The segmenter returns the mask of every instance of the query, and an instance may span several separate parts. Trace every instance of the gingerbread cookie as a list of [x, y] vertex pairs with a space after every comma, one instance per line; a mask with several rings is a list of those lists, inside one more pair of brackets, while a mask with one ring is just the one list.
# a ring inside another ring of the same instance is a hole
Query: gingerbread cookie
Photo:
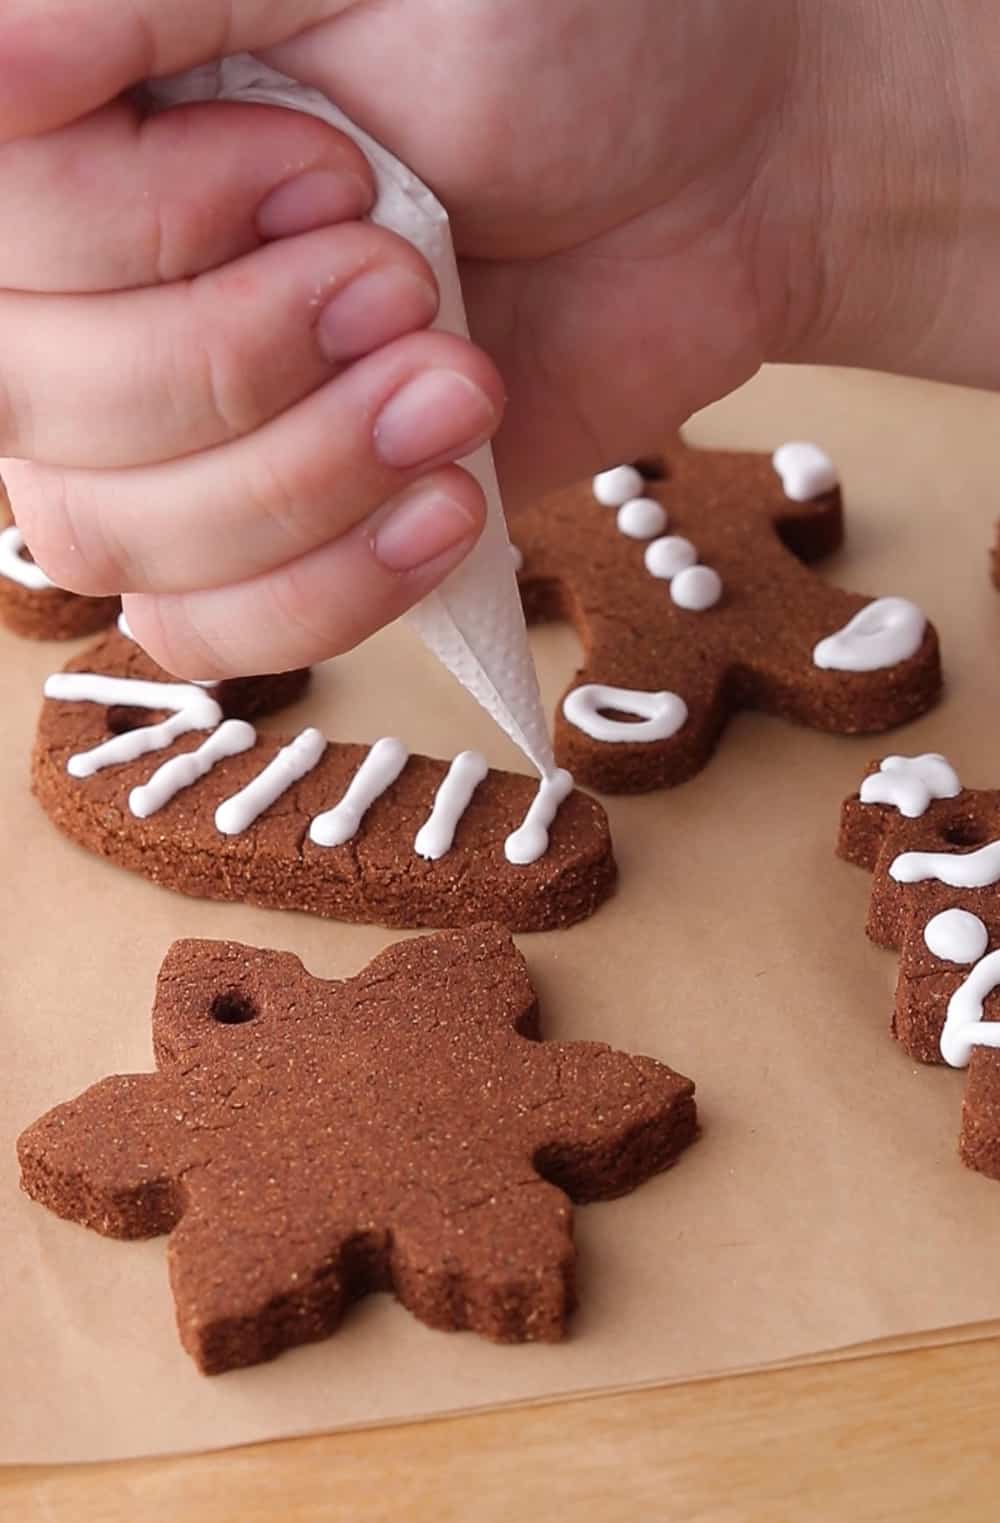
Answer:
[[0, 621], [16, 634], [33, 639], [67, 639], [91, 634], [111, 623], [117, 615], [120, 604], [118, 597], [106, 598], [83, 597], [57, 588], [27, 554], [20, 530], [13, 524], [5, 491], [0, 483]]
[[580, 780], [607, 792], [631, 792], [680, 783], [705, 765], [732, 711], [753, 707], [833, 733], [879, 731], [913, 718], [934, 703], [941, 685], [937, 635], [920, 610], [903, 597], [868, 599], [828, 585], [805, 565], [837, 549], [842, 539], [841, 499], [832, 465], [816, 445], [788, 444], [773, 456], [696, 450], [678, 444], [652, 482], [627, 465], [551, 497], [515, 517], [510, 528], [520, 559], [519, 578], [528, 619], [567, 618], [584, 645], [584, 664], [559, 706], [555, 727], [556, 755]]
[[567, 925], [593, 914], [614, 886], [615, 866], [606, 814], [594, 800], [574, 790], [567, 772], [543, 782], [490, 769], [479, 753], [464, 751], [449, 764], [410, 754], [401, 740], [386, 736], [371, 747], [330, 742], [314, 727], [293, 737], [255, 731], [249, 719], [292, 702], [306, 685], [307, 673], [229, 681], [207, 687], [173, 681], [131, 640], [124, 622], [47, 681], [33, 759], [33, 789], [57, 827], [90, 850], [183, 893], [398, 927], [467, 925], [491, 918], [523, 932]]
[[843, 805], [838, 854], [875, 874], [866, 929], [873, 942], [901, 952], [892, 1031], [910, 1055], [920, 1061], [968, 1068], [959, 1149], [967, 1165], [1000, 1179], [1000, 1005], [991, 997], [1000, 984], [1000, 791], [965, 789], [951, 765], [938, 753], [912, 757], [890, 756], [872, 767], [858, 793]]
[[651, 1058], [627, 1056], [599, 1043], [541, 1041], [537, 1002], [523, 959], [505, 930], [487, 926], [396, 943], [347, 982], [323, 981], [307, 973], [295, 956], [223, 942], [183, 941], [172, 946], [161, 969], [152, 1020], [157, 1072], [109, 1077], [28, 1127], [17, 1143], [24, 1190], [58, 1214], [113, 1237], [136, 1238], [165, 1233], [181, 1342], [206, 1374], [249, 1365], [334, 1332], [348, 1303], [373, 1290], [391, 1290], [413, 1314], [436, 1329], [468, 1328], [501, 1342], [560, 1339], [575, 1301], [571, 1205], [626, 1193], [673, 1162], [696, 1135], [694, 1084]]

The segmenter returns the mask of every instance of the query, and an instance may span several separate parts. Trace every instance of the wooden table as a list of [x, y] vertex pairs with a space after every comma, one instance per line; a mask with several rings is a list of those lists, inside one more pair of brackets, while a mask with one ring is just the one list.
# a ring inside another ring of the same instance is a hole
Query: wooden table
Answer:
[[995, 1423], [1000, 1404], [1000, 1338], [970, 1343], [436, 1422], [285, 1442], [183, 1458], [78, 1467], [26, 1467], [0, 1471], [0, 1518], [18, 1523], [313, 1523], [521, 1523], [572, 1517], [588, 1523], [882, 1523], [995, 1523], [1000, 1516], [1000, 1450]]

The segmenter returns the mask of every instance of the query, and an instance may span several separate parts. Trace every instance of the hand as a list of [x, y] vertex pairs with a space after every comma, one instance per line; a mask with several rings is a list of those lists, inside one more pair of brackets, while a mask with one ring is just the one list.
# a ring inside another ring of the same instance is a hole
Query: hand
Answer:
[[[511, 500], [592, 467], [647, 451], [694, 409], [739, 384], [766, 358], [834, 359], [987, 380], [999, 349], [988, 332], [978, 349], [926, 316], [980, 281], [992, 207], [960, 208], [955, 186], [981, 183], [964, 158], [993, 136], [968, 74], [992, 19], [989, 0], [921, 0], [904, 36], [884, 28], [876, 0], [707, 0], [681, 8], [655, 0], [493, 0], [380, 0], [379, 5], [205, 0], [180, 20], [164, 0], [135, 0], [133, 31], [98, 0], [72, 0], [79, 21], [67, 23], [67, 0], [24, 0], [31, 21], [0, 20], [0, 56], [15, 87], [0, 110], [0, 129], [12, 136], [73, 120], [144, 75], [174, 70], [243, 46], [325, 91], [432, 183], [452, 211], [475, 334], [498, 362], [511, 396], [498, 448]], [[370, 408], [348, 398], [392, 395], [399, 353], [458, 372], [485, 398], [480, 433], [500, 417], [499, 382], [482, 355], [433, 336], [372, 331], [339, 354], [334, 379], [320, 361], [289, 269], [300, 260], [305, 286], [349, 239], [385, 238], [357, 225], [295, 236], [314, 215], [356, 217], [360, 202], [312, 179], [283, 189], [254, 228], [253, 201], [294, 160], [289, 135], [309, 136], [298, 162], [360, 171], [344, 144], [315, 125], [240, 108], [201, 108], [138, 129], [121, 104], [0, 154], [0, 205], [31, 195], [19, 278], [0, 266], [0, 283], [34, 288], [52, 258], [56, 290], [146, 288], [126, 296], [74, 298], [96, 384], [76, 405], [74, 429], [56, 378], [75, 332], [66, 308], [22, 307], [40, 358], [23, 386], [30, 438], [8, 431], [7, 448], [56, 465], [10, 472], [15, 508], [46, 570], [87, 590], [138, 589], [128, 610], [145, 643], [177, 670], [202, 674], [289, 664], [341, 650], [426, 590], [470, 544], [481, 508], [474, 486], [452, 466], [431, 479], [468, 516], [466, 540], [419, 572], [373, 571], [368, 516], [403, 482], [423, 481], [422, 465], [397, 474], [374, 465]], [[174, 255], [136, 272], [122, 266], [136, 221], [133, 142], [183, 137], [184, 152], [148, 151], [146, 218], [173, 231]], [[113, 142], [105, 158], [119, 202], [95, 221], [93, 189], [72, 196], [51, 165], [59, 145], [77, 159], [102, 125]], [[430, 319], [415, 294], [420, 264], [386, 239], [369, 256], [411, 277], [395, 332]], [[275, 281], [289, 292], [283, 311], [258, 332]], [[0, 358], [10, 392], [30, 343]], [[928, 107], [964, 85], [964, 113]], [[293, 354], [284, 380], [270, 372], [279, 341]], [[37, 211], [37, 185], [56, 183], [58, 205]], [[129, 332], [147, 359], [122, 372]], [[336, 481], [351, 472], [351, 505], [337, 501]], [[96, 338], [118, 304], [119, 337]], [[246, 253], [276, 231], [286, 243]], [[58, 31], [38, 25], [44, 11], [62, 18]], [[238, 301], [249, 271], [257, 300]]]

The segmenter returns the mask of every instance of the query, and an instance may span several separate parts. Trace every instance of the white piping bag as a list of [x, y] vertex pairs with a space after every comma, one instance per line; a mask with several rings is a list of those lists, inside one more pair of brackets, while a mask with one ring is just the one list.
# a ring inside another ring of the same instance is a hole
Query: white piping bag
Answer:
[[[527, 636], [492, 453], [487, 445], [462, 463], [483, 487], [488, 507], [486, 525], [477, 547], [437, 590], [406, 616], [432, 652], [460, 681], [545, 777], [553, 775], [555, 765]], [[165, 80], [150, 81], [144, 92], [154, 105], [165, 107], [191, 101], [219, 100], [280, 106], [311, 114], [335, 126], [358, 144], [374, 170], [378, 196], [370, 219], [406, 238], [422, 252], [436, 275], [440, 292], [440, 309], [435, 327], [467, 337], [468, 326], [447, 214], [430, 190], [407, 168], [347, 118], [324, 95], [285, 76], [243, 53]]]

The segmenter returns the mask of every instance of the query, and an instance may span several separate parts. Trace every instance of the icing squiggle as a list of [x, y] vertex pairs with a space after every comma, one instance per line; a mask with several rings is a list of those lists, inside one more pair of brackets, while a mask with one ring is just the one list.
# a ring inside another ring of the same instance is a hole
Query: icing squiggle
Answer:
[[141, 726], [112, 737], [93, 749], [70, 756], [66, 770], [74, 777], [85, 778], [108, 766], [133, 761], [153, 751], [164, 749], [180, 736], [194, 730], [212, 730], [222, 721], [223, 713], [218, 703], [193, 685], [107, 677], [91, 673], [58, 673], [47, 678], [43, 690], [46, 697], [66, 701], [85, 701], [104, 705], [173, 711], [172, 718], [152, 726]]
[[899, 854], [889, 867], [890, 876], [897, 882], [908, 884], [932, 879], [949, 886], [959, 888], [978, 888], [990, 886], [1000, 881], [1000, 839], [967, 853], [929, 852], [912, 851]]
[[431, 813], [415, 837], [414, 848], [416, 854], [428, 860], [436, 860], [444, 856], [451, 848], [459, 821], [466, 811], [476, 789], [488, 774], [489, 768], [485, 758], [477, 751], [469, 750], [461, 753], [454, 759], [436, 793]]
[[536, 795], [521, 826], [507, 837], [504, 850], [508, 862], [517, 865], [529, 865], [545, 854], [549, 845], [549, 830], [561, 805], [573, 790], [573, 777], [564, 769], [560, 769], [541, 781]]
[[290, 743], [281, 749], [256, 777], [238, 792], [220, 803], [215, 813], [215, 824], [220, 833], [227, 835], [241, 834], [268, 808], [292, 786], [316, 766], [327, 746], [326, 738], [316, 729], [311, 727], [304, 730]]
[[863, 672], [894, 666], [916, 654], [922, 643], [927, 621], [924, 612], [909, 600], [898, 597], [884, 597], [875, 600], [863, 608], [839, 631], [819, 641], [813, 650], [813, 661], [818, 668], [838, 671]]
[[55, 585], [38, 565], [25, 557], [25, 540], [17, 525], [9, 525], [0, 531], [0, 576], [32, 591], [55, 590]]
[[309, 837], [314, 844], [325, 847], [340, 846], [353, 838], [370, 806], [397, 780], [409, 758], [409, 753], [402, 741], [392, 737], [383, 737], [374, 744], [359, 767], [345, 793], [337, 805], [314, 818], [310, 824]]
[[[613, 743], [648, 743], [669, 739], [681, 728], [688, 716], [687, 706], [679, 696], [669, 691], [651, 693], [599, 684], [585, 684], [569, 692], [563, 702], [563, 714], [570, 723], [593, 739]], [[633, 723], [610, 718], [604, 711], [609, 709], [637, 715], [639, 722]]]
[[137, 818], [147, 818], [161, 809], [177, 794], [208, 774], [218, 762], [251, 749], [256, 743], [256, 731], [248, 722], [227, 719], [196, 750], [172, 758], [160, 766], [145, 784], [133, 788], [129, 796], [129, 809]]
[[956, 797], [962, 790], [962, 785], [954, 769], [942, 754], [926, 753], [913, 757], [893, 755], [882, 759], [878, 773], [871, 774], [863, 780], [859, 793], [860, 801], [866, 804], [884, 804], [895, 806], [904, 817], [915, 818], [924, 814], [932, 800]]
[[1000, 1022], [986, 1022], [983, 1018], [985, 1000], [1000, 984], [1000, 951], [995, 951], [980, 960], [951, 997], [940, 1041], [940, 1050], [944, 1061], [951, 1066], [960, 1068], [968, 1066], [974, 1046], [1000, 1048]]

